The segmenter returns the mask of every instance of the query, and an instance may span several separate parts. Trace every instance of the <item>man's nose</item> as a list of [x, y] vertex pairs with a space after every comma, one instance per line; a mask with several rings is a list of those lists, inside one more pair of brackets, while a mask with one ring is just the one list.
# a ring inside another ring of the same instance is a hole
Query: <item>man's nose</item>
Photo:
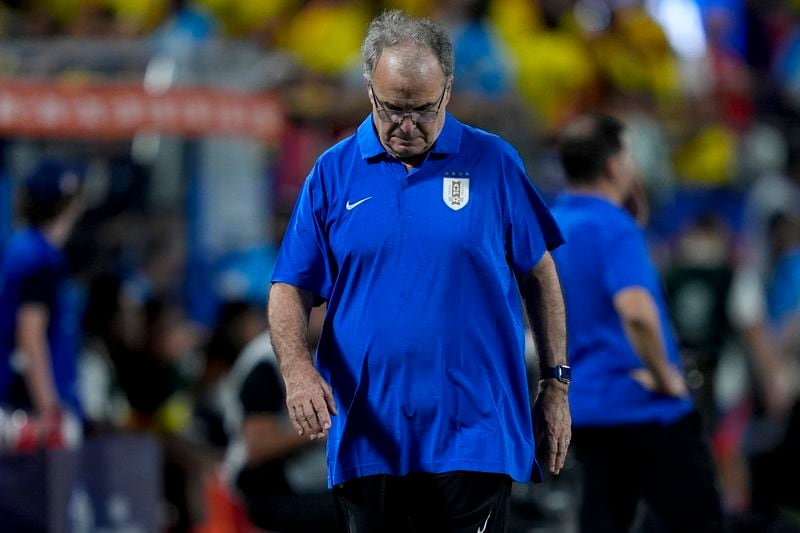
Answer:
[[405, 133], [410, 134], [413, 130], [416, 125], [414, 121], [411, 117], [411, 115], [405, 114], [401, 120], [398, 124], [399, 129]]

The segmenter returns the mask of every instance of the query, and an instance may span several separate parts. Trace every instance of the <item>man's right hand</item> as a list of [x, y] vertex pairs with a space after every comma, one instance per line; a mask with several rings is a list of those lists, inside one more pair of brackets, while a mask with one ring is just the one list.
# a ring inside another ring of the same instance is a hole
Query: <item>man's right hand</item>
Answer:
[[670, 396], [680, 397], [684, 397], [688, 395], [688, 388], [685, 380], [682, 374], [672, 366], [668, 365], [658, 380], [655, 376], [649, 369], [643, 368], [631, 371], [631, 376], [645, 388], [650, 391]]
[[286, 402], [290, 420], [299, 435], [306, 435], [312, 440], [325, 437], [331, 425], [330, 416], [338, 414], [330, 385], [325, 381], [314, 366], [310, 363], [296, 363], [291, 369], [282, 369], [286, 388]]

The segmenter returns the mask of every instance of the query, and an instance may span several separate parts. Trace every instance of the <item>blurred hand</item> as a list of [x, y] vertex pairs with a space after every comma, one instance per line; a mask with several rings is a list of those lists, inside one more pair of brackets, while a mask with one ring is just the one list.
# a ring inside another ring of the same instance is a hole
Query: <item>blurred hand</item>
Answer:
[[571, 418], [567, 396], [567, 385], [552, 379], [542, 380], [539, 392], [534, 405], [534, 433], [536, 445], [546, 455], [549, 471], [554, 474], [559, 474], [564, 465], [571, 437]]
[[763, 398], [767, 414], [771, 417], [779, 420], [784, 418], [789, 412], [795, 403], [798, 392], [797, 389], [797, 375], [798, 370], [797, 365], [786, 364], [781, 366], [785, 367], [771, 373], [763, 389]]
[[310, 362], [301, 362], [288, 369], [282, 369], [286, 388], [286, 403], [290, 420], [299, 435], [306, 435], [312, 440], [325, 437], [331, 426], [330, 415], [338, 415], [331, 388]]
[[670, 365], [665, 373], [657, 379], [653, 373], [648, 369], [644, 368], [634, 370], [630, 372], [631, 377], [641, 384], [647, 390], [661, 394], [677, 397], [684, 397], [688, 395], [688, 389], [684, 377], [677, 369]]
[[64, 447], [64, 436], [62, 430], [62, 425], [65, 419], [65, 413], [62, 408], [56, 407], [41, 414], [39, 418], [39, 428], [40, 440], [45, 447], [49, 449], [59, 449]]

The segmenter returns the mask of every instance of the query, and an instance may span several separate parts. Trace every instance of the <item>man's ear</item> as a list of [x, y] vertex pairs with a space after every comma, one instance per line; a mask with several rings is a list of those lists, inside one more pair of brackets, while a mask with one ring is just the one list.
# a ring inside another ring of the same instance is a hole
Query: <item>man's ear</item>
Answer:
[[622, 170], [621, 165], [623, 164], [622, 159], [619, 154], [613, 154], [606, 159], [603, 170], [603, 178], [615, 183]]
[[451, 76], [447, 82], [446, 91], [445, 97], [444, 97], [443, 101], [443, 105], [445, 106], [450, 103], [450, 98], [452, 93], [453, 81], [453, 77]]

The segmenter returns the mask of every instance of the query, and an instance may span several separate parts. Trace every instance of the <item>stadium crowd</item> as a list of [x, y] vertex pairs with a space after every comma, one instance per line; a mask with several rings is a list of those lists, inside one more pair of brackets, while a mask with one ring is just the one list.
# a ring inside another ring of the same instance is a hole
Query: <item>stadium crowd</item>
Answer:
[[[275, 246], [302, 184], [319, 152], [353, 129], [369, 111], [358, 63], [361, 38], [372, 15], [390, 6], [442, 21], [454, 42], [456, 91], [449, 109], [463, 121], [502, 134], [520, 151], [530, 176], [550, 203], [566, 186], [554, 144], [561, 128], [581, 111], [599, 110], [624, 120], [649, 207], [640, 217], [662, 277], [687, 369], [687, 380], [711, 443], [725, 511], [732, 531], [755, 531], [770, 525], [800, 529], [798, 490], [792, 486], [800, 465], [796, 452], [800, 436], [800, 61], [800, 2], [761, 0], [577, 0], [277, 0], [262, 3], [242, 0], [16, 0], [0, 2], [0, 32], [6, 40], [144, 40], [160, 55], [202, 53], [205, 44], [219, 40], [243, 42], [286, 59], [293, 68], [272, 88], [284, 101], [287, 121], [269, 173]], [[216, 287], [203, 287], [216, 308], [199, 320], [187, 300], [187, 216], [182, 205], [164, 207], [148, 195], [148, 171], [117, 150], [106, 168], [114, 183], [102, 201], [86, 211], [65, 249], [75, 285], [81, 288], [81, 346], [75, 379], [87, 437], [112, 431], [144, 431], [159, 436], [164, 450], [165, 530], [208, 531], [221, 519], [207, 481], [226, 469], [240, 428], [229, 420], [238, 394], [232, 382], [241, 352], [265, 330], [264, 295], [215, 293]], [[567, 502], [575, 502], [580, 475], [573, 463], [559, 479], [548, 478], [543, 488], [515, 488], [520, 529], [575, 524]], [[109, 153], [84, 142], [39, 140], [40, 152], [65, 154], [92, 173], [92, 160]], [[2, 139], [3, 164], [18, 139], [11, 135]], [[12, 225], [3, 220], [5, 240]], [[0, 61], [8, 76], [14, 68]]]

